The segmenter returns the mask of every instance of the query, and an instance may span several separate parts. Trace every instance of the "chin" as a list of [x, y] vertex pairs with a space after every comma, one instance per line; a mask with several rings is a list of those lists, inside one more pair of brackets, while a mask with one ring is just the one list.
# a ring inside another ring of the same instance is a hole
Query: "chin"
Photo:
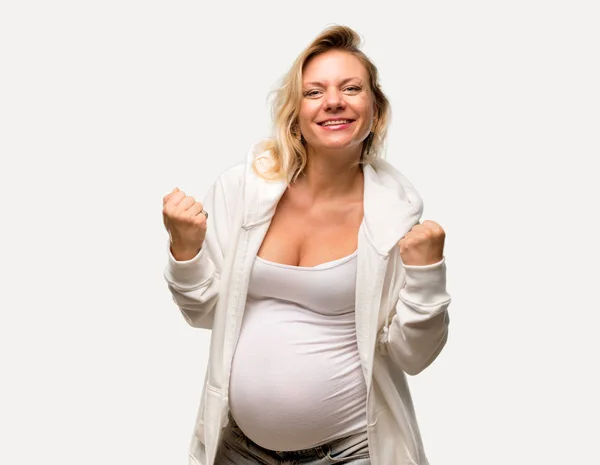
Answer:
[[317, 147], [325, 149], [341, 149], [348, 148], [354, 145], [355, 140], [346, 138], [342, 138], [336, 139], [331, 138], [327, 139], [322, 139], [318, 141]]
[[333, 143], [331, 142], [322, 144], [321, 147], [326, 150], [341, 150], [348, 149], [354, 147], [355, 144], [352, 143], [352, 141], [346, 141], [344, 142], [337, 142]]

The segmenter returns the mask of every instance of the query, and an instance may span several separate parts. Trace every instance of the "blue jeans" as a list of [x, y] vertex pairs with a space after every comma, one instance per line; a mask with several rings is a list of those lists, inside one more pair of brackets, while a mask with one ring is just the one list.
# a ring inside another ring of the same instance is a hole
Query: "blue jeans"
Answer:
[[215, 465], [329, 465], [333, 464], [356, 465], [370, 465], [367, 432], [335, 440], [330, 443], [310, 449], [295, 451], [274, 451], [263, 448], [252, 441], [242, 432], [229, 413], [229, 422], [224, 431], [222, 439], [216, 454]]

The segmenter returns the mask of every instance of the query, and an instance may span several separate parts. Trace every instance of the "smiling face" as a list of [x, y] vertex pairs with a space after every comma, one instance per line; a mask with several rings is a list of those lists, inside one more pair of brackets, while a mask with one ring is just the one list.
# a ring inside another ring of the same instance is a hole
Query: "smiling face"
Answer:
[[298, 120], [301, 132], [309, 147], [318, 150], [360, 149], [364, 140], [371, 130], [376, 107], [371, 90], [368, 72], [359, 59], [350, 53], [338, 50], [331, 50], [312, 58], [307, 64], [303, 72], [303, 93]]

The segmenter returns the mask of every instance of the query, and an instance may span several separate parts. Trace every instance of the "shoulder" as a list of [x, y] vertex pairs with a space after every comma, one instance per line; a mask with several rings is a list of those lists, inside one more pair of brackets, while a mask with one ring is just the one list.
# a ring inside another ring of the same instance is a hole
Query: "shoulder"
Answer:
[[222, 195], [228, 198], [238, 197], [243, 190], [248, 178], [253, 178], [257, 175], [254, 169], [257, 165], [261, 167], [268, 165], [271, 161], [271, 157], [268, 148], [268, 140], [261, 140], [251, 146], [244, 158], [224, 170], [218, 177], [214, 187], [216, 190], [221, 191]]
[[263, 139], [252, 145], [250, 147], [245, 157], [240, 161], [236, 163], [222, 173], [220, 177], [224, 182], [240, 182], [246, 175], [251, 174], [253, 170], [252, 167], [257, 164], [261, 166], [268, 165], [273, 162], [269, 144], [271, 140], [267, 139]]
[[242, 185], [244, 170], [244, 163], [237, 163], [222, 171], [207, 193], [207, 197], [212, 197], [215, 203], [218, 203], [225, 206], [234, 204], [240, 198], [240, 194], [242, 190]]
[[226, 190], [235, 189], [241, 185], [243, 178], [245, 174], [245, 162], [238, 162], [225, 170], [220, 174], [217, 180], [217, 184], [221, 184], [222, 188]]
[[385, 159], [379, 158], [370, 163], [368, 171], [373, 181], [374, 181], [392, 188], [408, 189], [415, 190], [413, 183], [408, 178], [405, 174]]

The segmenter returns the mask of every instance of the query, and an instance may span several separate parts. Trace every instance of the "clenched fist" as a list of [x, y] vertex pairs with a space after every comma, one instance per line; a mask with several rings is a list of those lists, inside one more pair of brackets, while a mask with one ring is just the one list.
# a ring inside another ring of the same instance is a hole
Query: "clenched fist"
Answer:
[[445, 232], [440, 225], [433, 221], [426, 220], [421, 224], [416, 224], [399, 242], [400, 253], [402, 261], [405, 265], [422, 266], [436, 263], [442, 260], [445, 237]]
[[201, 248], [206, 234], [208, 214], [203, 209], [203, 205], [192, 197], [188, 196], [176, 187], [173, 191], [163, 198], [163, 223], [169, 234], [171, 243], [171, 252], [174, 258], [179, 261], [184, 261], [192, 259], [197, 255]]

